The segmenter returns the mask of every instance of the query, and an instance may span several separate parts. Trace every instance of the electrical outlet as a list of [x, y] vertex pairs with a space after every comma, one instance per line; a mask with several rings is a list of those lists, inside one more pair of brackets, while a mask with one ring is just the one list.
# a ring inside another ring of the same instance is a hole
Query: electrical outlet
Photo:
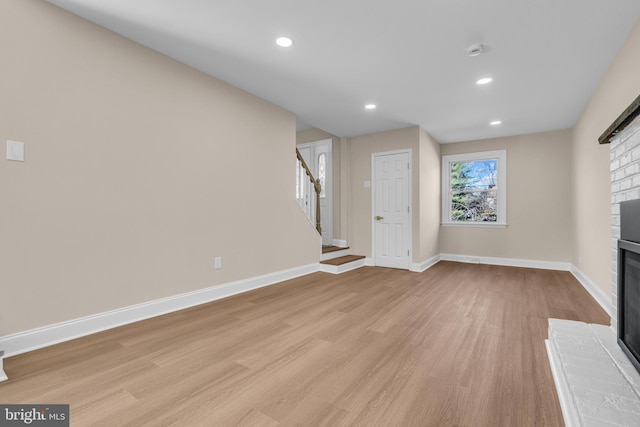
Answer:
[[220, 257], [215, 257], [214, 264], [214, 268], [217, 269], [221, 269], [222, 267], [222, 258]]

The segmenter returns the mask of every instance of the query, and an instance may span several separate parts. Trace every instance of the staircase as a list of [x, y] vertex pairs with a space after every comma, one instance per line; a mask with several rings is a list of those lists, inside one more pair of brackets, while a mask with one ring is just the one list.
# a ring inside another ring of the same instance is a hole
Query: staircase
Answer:
[[[322, 235], [320, 212], [320, 203], [321, 185], [319, 180], [314, 177], [298, 149], [296, 148], [297, 165], [296, 174], [296, 198], [299, 205], [311, 223], [315, 225], [317, 232]], [[322, 256], [320, 264], [320, 271], [337, 274], [356, 269], [365, 265], [365, 256], [354, 255], [350, 255], [349, 247], [323, 246], [322, 251]]]
[[322, 248], [322, 260], [320, 263], [320, 271], [326, 272], [334, 274], [339, 274], [365, 266], [365, 256], [357, 255], [350, 255], [350, 251], [348, 247], [344, 248], [332, 246]]
[[307, 217], [315, 227], [319, 234], [322, 236], [320, 210], [320, 203], [321, 185], [319, 180], [313, 177], [311, 171], [299, 151], [296, 147], [297, 164], [296, 173], [296, 198], [299, 205]]

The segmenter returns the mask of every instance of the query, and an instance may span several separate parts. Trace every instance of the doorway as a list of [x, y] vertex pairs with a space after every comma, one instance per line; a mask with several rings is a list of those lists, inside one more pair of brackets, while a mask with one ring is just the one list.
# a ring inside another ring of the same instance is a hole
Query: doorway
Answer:
[[332, 246], [332, 234], [333, 184], [332, 176], [333, 172], [332, 165], [332, 139], [327, 139], [298, 145], [296, 146], [310, 169], [313, 176], [320, 181], [321, 186], [320, 201], [320, 214], [322, 234], [322, 246]]

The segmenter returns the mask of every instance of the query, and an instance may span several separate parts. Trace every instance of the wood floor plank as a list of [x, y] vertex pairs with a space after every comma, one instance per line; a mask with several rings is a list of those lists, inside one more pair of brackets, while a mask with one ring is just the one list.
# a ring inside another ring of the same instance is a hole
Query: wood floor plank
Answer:
[[609, 318], [569, 272], [441, 262], [421, 274], [370, 266], [339, 275], [318, 273], [7, 359], [4, 366], [10, 380], [0, 384], [0, 403], [70, 403], [72, 425], [280, 426], [388, 426], [518, 426], [523, 425], [562, 426], [562, 417], [545, 350], [548, 317], [554, 317], [608, 324]]

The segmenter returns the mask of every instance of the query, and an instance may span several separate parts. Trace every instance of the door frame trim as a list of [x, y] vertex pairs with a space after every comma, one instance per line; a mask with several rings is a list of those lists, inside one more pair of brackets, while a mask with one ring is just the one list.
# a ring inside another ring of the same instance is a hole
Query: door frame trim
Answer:
[[370, 213], [371, 229], [371, 253], [372, 265], [377, 266], [376, 253], [375, 222], [373, 219], [373, 214], [375, 211], [376, 196], [375, 185], [375, 162], [377, 157], [398, 154], [408, 154], [408, 176], [409, 178], [407, 183], [409, 212], [409, 217], [406, 240], [409, 253], [406, 269], [409, 270], [412, 264], [413, 256], [412, 239], [413, 217], [412, 194], [413, 167], [412, 160], [412, 148], [403, 149], [381, 152], [376, 152], [371, 154], [371, 209]]

